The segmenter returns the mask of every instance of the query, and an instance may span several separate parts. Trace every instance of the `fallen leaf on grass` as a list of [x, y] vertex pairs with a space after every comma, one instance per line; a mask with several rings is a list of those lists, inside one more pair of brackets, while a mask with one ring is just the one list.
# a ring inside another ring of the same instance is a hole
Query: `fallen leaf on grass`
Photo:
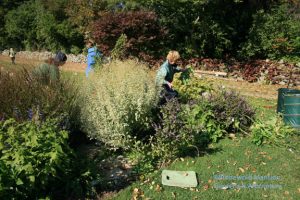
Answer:
[[157, 184], [155, 189], [157, 192], [161, 192], [162, 191], [162, 187], [158, 184]]
[[251, 151], [247, 150], [248, 151], [245, 151], [244, 155], [247, 156], [251, 154]]
[[172, 196], [175, 200], [176, 196], [176, 193], [174, 192], [172, 192]]
[[239, 170], [243, 173], [246, 171], [242, 168], [239, 168]]
[[212, 183], [213, 182], [210, 178], [208, 181], [208, 183]]
[[272, 160], [272, 157], [268, 156], [267, 158], [270, 160]]
[[263, 165], [266, 165], [266, 163], [264, 162], [260, 163]]
[[245, 170], [247, 170], [252, 166], [249, 164], [247, 164], [244, 166]]
[[285, 195], [289, 195], [289, 192], [287, 191], [284, 192]]
[[258, 154], [262, 155], [266, 155], [268, 153], [266, 152], [259, 152]]
[[144, 193], [141, 189], [135, 188], [134, 189], [132, 195], [132, 199], [135, 200], [139, 200], [139, 199], [144, 197]]
[[204, 185], [203, 188], [205, 190], [207, 190], [209, 187], [209, 185]]
[[235, 166], [237, 164], [236, 160], [233, 164]]

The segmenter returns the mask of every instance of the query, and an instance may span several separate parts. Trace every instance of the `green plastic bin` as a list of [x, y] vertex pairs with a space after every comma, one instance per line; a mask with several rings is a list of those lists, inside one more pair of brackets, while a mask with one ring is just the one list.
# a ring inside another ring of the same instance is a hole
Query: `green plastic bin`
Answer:
[[300, 94], [287, 94], [287, 92], [284, 96], [284, 103], [283, 115], [283, 119], [285, 123], [290, 125], [295, 128], [300, 128]]
[[284, 114], [284, 99], [285, 95], [292, 94], [300, 94], [300, 90], [291, 89], [285, 88], [280, 88], [278, 91], [278, 97], [277, 108], [277, 112]]

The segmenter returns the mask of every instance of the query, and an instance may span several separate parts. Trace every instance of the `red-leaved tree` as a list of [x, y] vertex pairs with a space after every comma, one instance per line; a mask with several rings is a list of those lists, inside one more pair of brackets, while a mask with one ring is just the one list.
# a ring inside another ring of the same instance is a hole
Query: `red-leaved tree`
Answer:
[[105, 55], [109, 55], [115, 44], [117, 40], [122, 34], [126, 34], [127, 38], [126, 49], [128, 53], [127, 57], [128, 56], [135, 56], [144, 60], [148, 60], [154, 57], [159, 56], [164, 48], [163, 41], [167, 33], [167, 30], [160, 26], [156, 15], [154, 12], [144, 11], [130, 11], [126, 12], [109, 12], [102, 14], [101, 18], [95, 21], [92, 29], [92, 34], [95, 40], [98, 44], [100, 49]]

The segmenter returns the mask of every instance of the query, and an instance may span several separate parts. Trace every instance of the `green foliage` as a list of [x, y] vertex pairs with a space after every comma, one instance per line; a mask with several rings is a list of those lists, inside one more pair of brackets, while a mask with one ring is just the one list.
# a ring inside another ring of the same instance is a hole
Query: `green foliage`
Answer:
[[48, 120], [40, 125], [37, 125], [31, 121], [18, 124], [15, 120], [11, 119], [9, 120], [0, 122], [0, 163], [1, 167], [0, 174], [0, 197], [7, 199], [15, 198], [19, 199], [30, 198], [44, 198], [51, 194], [53, 188], [55, 188], [55, 182], [60, 182], [63, 177], [68, 174], [71, 164], [71, 157], [74, 156], [72, 151], [67, 145], [68, 133], [65, 131], [60, 131], [57, 127], [57, 122], [53, 120]]
[[228, 132], [247, 131], [251, 125], [253, 121], [255, 115], [255, 111], [246, 100], [237, 93], [233, 91], [227, 91], [223, 89], [219, 89], [219, 90], [213, 93], [208, 99], [212, 107], [213, 113], [216, 119], [221, 125], [222, 129], [226, 130]]
[[90, 170], [90, 164], [83, 158], [78, 158], [68, 144], [68, 132], [62, 131], [59, 127], [59, 120], [48, 119], [39, 124], [29, 121], [19, 123], [12, 119], [0, 122], [0, 198], [7, 199], [38, 199], [42, 198], [53, 199], [64, 199], [68, 198], [77, 199], [84, 197], [89, 197], [93, 194], [94, 190], [91, 181], [100, 179], [94, 172]]
[[14, 10], [9, 11], [6, 15], [5, 18], [5, 29], [7, 33], [8, 38], [13, 42], [22, 42], [24, 46], [28, 45], [30, 43], [29, 49], [31, 46], [35, 46], [37, 45], [36, 36], [36, 31], [35, 33], [36, 28], [35, 19], [37, 6], [35, 3], [27, 2], [26, 2]]
[[9, 43], [20, 48], [24, 48], [28, 50], [41, 50], [45, 49], [53, 51], [64, 49], [67, 51], [69, 51], [72, 45], [78, 46], [82, 46], [83, 42], [83, 38], [76, 30], [67, 19], [66, 16], [61, 16], [58, 11], [62, 8], [58, 6], [47, 7], [47, 1], [41, 1], [37, 0], [35, 1], [28, 1], [24, 3], [15, 9], [11, 10], [6, 14], [5, 19], [5, 30], [7, 34], [7, 38]]
[[252, 138], [252, 142], [257, 145], [271, 144], [272, 145], [283, 145], [284, 141], [284, 139], [296, 133], [296, 130], [291, 127], [292, 126], [285, 125], [281, 117], [277, 116], [278, 117], [274, 117], [267, 122], [263, 122], [259, 120], [256, 120], [254, 124], [251, 127]]
[[103, 142], [110, 148], [128, 148], [130, 139], [133, 135], [140, 139], [144, 137], [151, 124], [151, 112], [152, 108], [156, 103], [156, 93], [154, 81], [147, 72], [143, 65], [130, 60], [124, 62], [116, 61], [99, 69], [83, 86], [81, 92], [82, 98], [80, 108], [81, 106], [81, 119], [83, 128], [89, 137], [96, 139]]
[[249, 35], [247, 42], [243, 46], [242, 50], [240, 53], [242, 57], [246, 58], [250, 58], [257, 57], [264, 58], [279, 59], [283, 57], [295, 57], [299, 56], [300, 48], [300, 37], [299, 39], [300, 31], [300, 24], [299, 19], [297, 19], [293, 12], [290, 11], [291, 8], [286, 4], [273, 8], [270, 12], [266, 12], [262, 10], [258, 11], [254, 16], [253, 24], [250, 30]]
[[133, 164], [133, 169], [132, 169], [135, 173], [139, 175], [143, 174], [147, 174], [152, 172], [156, 169], [157, 165], [157, 158], [154, 157], [152, 152], [151, 149], [151, 144], [149, 143], [144, 143], [138, 140], [136, 141], [134, 141], [132, 147], [131, 145], [130, 151], [126, 152], [126, 156]]
[[176, 100], [170, 101], [161, 108], [161, 117], [159, 122], [155, 126], [156, 133], [150, 139], [146, 144], [139, 143], [137, 147], [132, 149], [132, 153], [130, 154], [133, 158], [135, 155], [135, 161], [137, 162], [136, 171], [141, 172], [145, 172], [148, 170], [154, 169], [158, 166], [162, 166], [179, 157], [196, 152], [199, 153], [199, 149], [204, 150], [210, 142], [217, 142], [226, 132], [226, 131], [221, 128], [221, 124], [216, 120], [212, 111], [208, 103], [204, 102], [196, 104], [181, 104]]
[[256, 7], [262, 7], [258, 3], [254, 5], [248, 5], [252, 2], [227, 1], [217, 0], [212, 1], [202, 0], [195, 0], [191, 1], [181, 0], [170, 1], [152, 0], [147, 0], [142, 3], [148, 8], [155, 11], [159, 17], [161, 24], [169, 30], [168, 37], [163, 43], [170, 48], [179, 50], [183, 56], [191, 57], [200, 56], [219, 57], [219, 58], [231, 53], [235, 55], [235, 50], [243, 40], [247, 31], [251, 24], [251, 17], [253, 12], [255, 12]]
[[191, 69], [188, 69], [187, 71], [180, 74], [176, 74], [174, 78], [173, 85], [175, 90], [178, 91], [180, 100], [183, 102], [186, 102], [190, 100], [198, 100], [202, 98], [202, 94], [206, 92], [210, 92], [214, 89], [212, 89], [212, 85], [204, 79], [199, 78], [194, 75]]
[[114, 60], [119, 59], [124, 59], [125, 57], [126, 50], [127, 36], [124, 34], [122, 34], [118, 39], [115, 45], [115, 46], [111, 52], [111, 55]]
[[95, 0], [91, 1], [81, 0], [72, 1], [68, 0], [59, 0], [55, 1], [47, 0], [24, 0], [10, 1], [4, 0], [0, 7], [0, 24], [4, 24], [4, 27], [0, 27], [0, 43], [2, 48], [15, 47], [32, 50], [40, 50], [47, 49], [53, 51], [60, 49], [74, 53], [83, 48], [83, 38], [89, 35], [93, 35], [100, 46], [102, 52], [108, 55], [115, 45], [118, 38], [124, 33], [128, 38], [126, 46], [129, 54], [150, 62], [158, 58], [168, 49], [175, 49], [181, 52], [182, 57], [205, 57], [226, 58], [230, 56], [243, 58], [284, 58], [288, 60], [296, 60], [299, 53], [299, 23], [297, 19], [299, 4], [295, 1], [288, 2], [279, 0], [253, 1], [193, 0], [189, 1], [183, 0], [141, 0], [118, 1], [114, 0]]
[[211, 110], [214, 117], [219, 123], [222, 129], [228, 132], [242, 130], [247, 130], [251, 125], [254, 118], [255, 112], [248, 102], [237, 93], [233, 91], [228, 91], [221, 89], [213, 91], [212, 85], [205, 80], [206, 79], [201, 79], [195, 76], [189, 68], [185, 73], [181, 73], [180, 77], [176, 76], [174, 82], [174, 87], [179, 93], [179, 98], [181, 102], [186, 103], [190, 101], [199, 102], [203, 105], [203, 100], [210, 104], [209, 110]]

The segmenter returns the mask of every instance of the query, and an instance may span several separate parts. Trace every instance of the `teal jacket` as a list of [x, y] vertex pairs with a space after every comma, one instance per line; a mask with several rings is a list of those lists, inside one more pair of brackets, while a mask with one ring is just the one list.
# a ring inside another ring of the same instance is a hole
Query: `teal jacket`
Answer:
[[158, 86], [162, 86], [163, 84], [167, 84], [167, 82], [172, 82], [174, 77], [174, 74], [182, 71], [182, 69], [176, 65], [172, 65], [166, 60], [161, 66], [158, 71], [156, 77], [156, 85]]
[[54, 82], [59, 80], [60, 79], [60, 75], [59, 68], [56, 66], [45, 63], [43, 64], [42, 64], [37, 68], [33, 70], [33, 75], [36, 76], [40, 78], [46, 83]]

